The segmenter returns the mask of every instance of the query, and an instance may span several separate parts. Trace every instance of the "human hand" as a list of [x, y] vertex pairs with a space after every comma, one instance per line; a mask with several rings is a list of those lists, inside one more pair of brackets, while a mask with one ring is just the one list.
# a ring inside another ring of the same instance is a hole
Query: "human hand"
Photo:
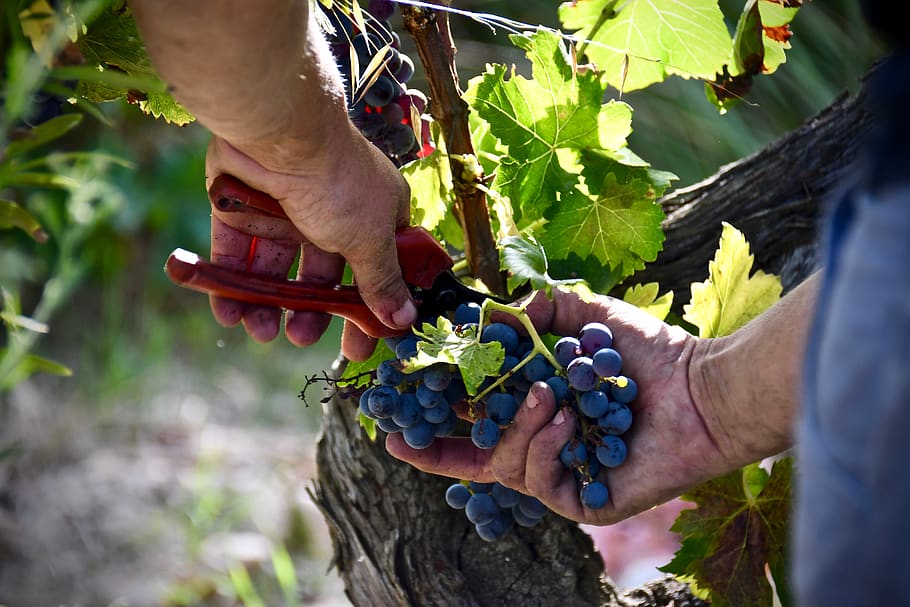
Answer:
[[[396, 328], [408, 328], [416, 318], [416, 309], [400, 273], [394, 239], [395, 228], [409, 223], [409, 190], [397, 168], [351, 126], [351, 133], [340, 132], [331, 154], [298, 158], [290, 172], [285, 160], [278, 171], [269, 160], [269, 150], [257, 149], [255, 160], [218, 137], [211, 139], [206, 159], [207, 188], [222, 173], [231, 174], [248, 185], [277, 199], [292, 222], [255, 215], [223, 212], [213, 206], [211, 261], [235, 269], [246, 270], [275, 277], [286, 277], [297, 255], [302, 254], [296, 279], [315, 285], [339, 285], [347, 260], [365, 303], [383, 323]], [[211, 307], [216, 320], [227, 327], [242, 322], [247, 332], [257, 341], [269, 341], [279, 334], [282, 310], [212, 296]], [[331, 316], [313, 312], [287, 312], [285, 334], [292, 343], [303, 346], [317, 342], [327, 328]], [[363, 360], [371, 354], [376, 341], [364, 335], [353, 323], [345, 323], [341, 350], [351, 360]]]
[[623, 372], [636, 380], [640, 391], [632, 406], [635, 420], [628, 434], [628, 459], [620, 467], [600, 472], [610, 491], [610, 501], [603, 509], [591, 510], [581, 505], [578, 486], [572, 472], [559, 461], [560, 449], [574, 434], [577, 419], [567, 409], [557, 410], [552, 391], [543, 383], [536, 383], [494, 450], [478, 450], [468, 437], [438, 438], [425, 450], [410, 449], [399, 434], [388, 435], [386, 445], [390, 454], [426, 472], [482, 482], [497, 482], [537, 498], [558, 514], [575, 521], [596, 524], [611, 524], [682, 494], [687, 489], [737, 467], [709, 429], [701, 405], [693, 398], [690, 382], [693, 354], [701, 340], [624, 302], [604, 296], [587, 305], [574, 295], [556, 293], [553, 301], [537, 296], [527, 310], [538, 331], [573, 336], [586, 322], [601, 321], [612, 327], [615, 348], [623, 354]]

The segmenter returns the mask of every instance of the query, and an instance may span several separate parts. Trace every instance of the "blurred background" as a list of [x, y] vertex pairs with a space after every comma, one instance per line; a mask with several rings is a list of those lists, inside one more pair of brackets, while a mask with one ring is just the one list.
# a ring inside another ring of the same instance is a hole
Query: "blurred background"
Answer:
[[[281, 339], [268, 344], [253, 343], [240, 328], [224, 329], [211, 320], [206, 297], [173, 287], [161, 269], [171, 250], [180, 246], [208, 255], [209, 211], [202, 177], [207, 132], [197, 125], [177, 127], [143, 115], [136, 106], [119, 102], [101, 105], [101, 116], [89, 116], [53, 146], [60, 152], [92, 150], [103, 154], [59, 162], [54, 171], [70, 180], [61, 186], [6, 189], [0, 196], [18, 201], [40, 220], [51, 237], [42, 245], [18, 230], [0, 230], [0, 281], [4, 305], [0, 355], [8, 356], [27, 331], [33, 375], [0, 363], [0, 606], [348, 605], [341, 584], [330, 568], [331, 549], [325, 524], [307, 492], [315, 475], [314, 449], [322, 413], [317, 388], [305, 404], [298, 396], [308, 377], [328, 368], [337, 355], [340, 324], [336, 322], [318, 346], [299, 350]], [[680, 176], [676, 186], [687, 186], [778, 138], [842, 94], [857, 88], [863, 74], [884, 49], [865, 28], [856, 2], [833, 0], [805, 4], [797, 18], [787, 62], [772, 77], [759, 77], [750, 98], [721, 117], [705, 99], [703, 84], [678, 78], [622, 98], [634, 107], [632, 149], [659, 168]], [[670, 560], [676, 540], [667, 530], [680, 506], [675, 503], [612, 527], [590, 530], [620, 588], [658, 576], [655, 567]], [[463, 83], [490, 62], [524, 64], [524, 58], [509, 45], [505, 34], [458, 15], [450, 21], [459, 49], [457, 59]], [[556, 3], [470, 0], [458, 7], [557, 28]], [[39, 320], [47, 331], [35, 334], [13, 322], [20, 314]], [[728, 15], [739, 14], [742, 2], [720, 2]], [[417, 76], [412, 86], [426, 90]]]

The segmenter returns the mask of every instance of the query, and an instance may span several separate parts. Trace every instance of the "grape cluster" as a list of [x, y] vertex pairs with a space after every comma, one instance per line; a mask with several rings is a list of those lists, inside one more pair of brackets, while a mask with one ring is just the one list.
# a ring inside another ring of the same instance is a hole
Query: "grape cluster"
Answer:
[[503, 536], [517, 524], [524, 527], [534, 527], [549, 511], [545, 505], [536, 498], [522, 494], [497, 482], [485, 483], [462, 481], [449, 486], [445, 495], [446, 504], [455, 509], [463, 509], [467, 518], [474, 526], [478, 536], [487, 541], [493, 541]]
[[[453, 330], [464, 336], [474, 336], [480, 331], [480, 343], [498, 342], [505, 352], [498, 376], [486, 378], [476, 397], [469, 400], [468, 412], [474, 421], [469, 434], [476, 447], [491, 450], [511, 423], [533, 383], [543, 381], [549, 385], [559, 407], [571, 410], [577, 418], [576, 435], [561, 448], [560, 459], [578, 480], [580, 501], [589, 509], [600, 509], [610, 500], [606, 484], [596, 479], [602, 470], [621, 466], [628, 454], [623, 435], [631, 428], [633, 417], [629, 404], [637, 397], [637, 384], [622, 373], [622, 357], [613, 347], [612, 331], [602, 323], [587, 323], [577, 335], [557, 338], [548, 357], [534, 349], [534, 341], [520, 335], [508, 324], [493, 322], [480, 326], [481, 306], [472, 303], [459, 305], [452, 315]], [[417, 450], [429, 447], [437, 436], [451, 436], [459, 420], [453, 407], [463, 406], [468, 396], [457, 366], [440, 363], [406, 374], [403, 362], [417, 354], [420, 338], [414, 334], [385, 340], [395, 353], [395, 358], [381, 362], [376, 370], [376, 384], [362, 393], [359, 410], [387, 433], [401, 432], [406, 443]], [[529, 527], [537, 510], [530, 506], [518, 513], [503, 487], [461, 482], [448, 489], [459, 497], [446, 498], [451, 506], [464, 509], [483, 539], [496, 539], [516, 522]], [[486, 504], [468, 507], [469, 499]]]
[[[331, 49], [344, 80], [349, 115], [362, 134], [399, 166], [410, 162], [431, 149], [428, 120], [422, 117], [427, 103], [426, 97], [418, 90], [405, 88], [415, 69], [413, 61], [400, 50], [400, 38], [388, 21], [394, 10], [394, 4], [389, 0], [371, 0], [363, 16], [364, 31], [360, 30], [351, 16], [342, 12], [337, 3], [326, 14], [331, 31], [327, 32]], [[415, 132], [420, 132], [420, 142]]]

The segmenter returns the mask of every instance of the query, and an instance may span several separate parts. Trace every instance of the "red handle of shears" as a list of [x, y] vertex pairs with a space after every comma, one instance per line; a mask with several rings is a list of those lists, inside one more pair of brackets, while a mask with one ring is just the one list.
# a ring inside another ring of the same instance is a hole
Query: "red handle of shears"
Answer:
[[[372, 313], [363, 301], [356, 286], [344, 285], [328, 286], [307, 284], [296, 281], [278, 279], [255, 273], [232, 270], [201, 259], [198, 255], [178, 248], [169, 257], [165, 265], [165, 270], [170, 279], [178, 285], [201, 292], [252, 304], [279, 307], [287, 310], [319, 312], [340, 316], [355, 323], [363, 332], [374, 337], [386, 337], [405, 333], [386, 326]], [[423, 228], [411, 226], [399, 229], [396, 233], [396, 247], [403, 278], [407, 284], [429, 290], [438, 276], [452, 267], [452, 259], [435, 238]], [[211, 202], [220, 212], [243, 212], [288, 220], [279, 202], [270, 196], [252, 188], [230, 175], [222, 175], [215, 179], [209, 191]]]

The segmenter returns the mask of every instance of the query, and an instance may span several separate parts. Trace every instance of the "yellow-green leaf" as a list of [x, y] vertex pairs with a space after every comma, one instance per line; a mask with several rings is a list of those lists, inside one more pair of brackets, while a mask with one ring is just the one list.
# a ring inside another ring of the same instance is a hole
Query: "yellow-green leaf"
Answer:
[[644, 284], [639, 283], [628, 288], [623, 296], [623, 300], [640, 308], [661, 320], [666, 318], [672, 306], [673, 298], [673, 292], [671, 291], [659, 296], [659, 285], [655, 282]]
[[684, 319], [699, 328], [699, 337], [717, 337], [730, 334], [769, 308], [780, 298], [782, 287], [779, 277], [758, 270], [750, 277], [754, 259], [744, 235], [732, 225], [724, 222], [718, 249], [713, 260], [709, 264], [709, 277], [705, 282], [691, 284], [691, 302], [684, 306]]

